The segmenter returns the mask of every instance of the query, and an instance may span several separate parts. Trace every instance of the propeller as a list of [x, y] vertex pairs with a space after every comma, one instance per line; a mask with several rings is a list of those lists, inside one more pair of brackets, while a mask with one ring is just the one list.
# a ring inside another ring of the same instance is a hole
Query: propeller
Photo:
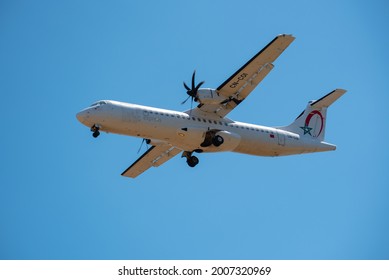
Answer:
[[144, 143], [146, 143], [146, 148], [148, 144], [147, 139], [143, 138], [140, 146], [137, 152], [139, 155], [139, 151], [140, 152], [142, 148]]
[[204, 83], [204, 81], [200, 82], [196, 87], [195, 84], [195, 78], [196, 70], [195, 70], [192, 75], [191, 88], [184, 82], [183, 83], [184, 86], [187, 91], [188, 97], [180, 104], [182, 104], [186, 103], [189, 98], [191, 98], [192, 103], [194, 99], [196, 102], [198, 98], [197, 95], [198, 90]]

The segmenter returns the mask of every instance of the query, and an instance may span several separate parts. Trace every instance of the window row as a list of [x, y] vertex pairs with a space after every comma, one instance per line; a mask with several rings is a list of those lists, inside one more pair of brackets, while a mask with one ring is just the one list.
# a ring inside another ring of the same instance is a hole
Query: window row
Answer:
[[207, 122], [211, 124], [216, 124], [243, 129], [261, 132], [264, 133], [275, 133], [268, 130], [255, 128], [253, 127], [237, 125], [236, 124], [219, 121], [213, 120], [208, 119], [208, 120], [203, 118], [191, 116], [187, 116], [176, 114], [159, 112], [151, 111], [143, 111], [143, 114], [146, 115], [150, 114], [166, 116], [171, 117], [180, 118], [190, 120], [207, 123]]

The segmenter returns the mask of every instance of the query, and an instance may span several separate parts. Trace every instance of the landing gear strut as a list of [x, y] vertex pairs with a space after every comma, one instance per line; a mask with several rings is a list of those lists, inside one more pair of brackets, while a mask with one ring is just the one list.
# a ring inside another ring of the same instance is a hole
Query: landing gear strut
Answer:
[[99, 128], [98, 126], [94, 125], [91, 127], [91, 131], [93, 132], [92, 136], [95, 138], [96, 138], [100, 135]]
[[193, 167], [194, 167], [199, 163], [199, 159], [195, 156], [192, 155], [193, 152], [191, 152], [185, 151], [184, 153], [183, 151], [182, 157], [186, 157], [188, 166]]

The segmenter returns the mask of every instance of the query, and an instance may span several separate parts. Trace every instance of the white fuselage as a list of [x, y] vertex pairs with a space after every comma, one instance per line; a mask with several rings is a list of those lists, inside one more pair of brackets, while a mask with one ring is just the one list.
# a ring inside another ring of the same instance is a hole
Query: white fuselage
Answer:
[[[161, 109], [114, 101], [102, 101], [83, 110], [77, 114], [78, 121], [89, 127], [97, 126], [101, 131], [149, 139], [154, 146], [160, 142], [167, 143], [184, 151], [218, 152], [229, 151], [260, 156], [277, 156], [335, 150], [336, 146], [323, 142], [314, 141], [294, 133], [277, 128], [257, 125], [233, 121], [227, 118], [207, 118], [193, 115], [189, 113]], [[224, 138], [224, 143], [217, 147], [213, 145], [201, 146], [206, 134], [210, 130], [215, 131]]]

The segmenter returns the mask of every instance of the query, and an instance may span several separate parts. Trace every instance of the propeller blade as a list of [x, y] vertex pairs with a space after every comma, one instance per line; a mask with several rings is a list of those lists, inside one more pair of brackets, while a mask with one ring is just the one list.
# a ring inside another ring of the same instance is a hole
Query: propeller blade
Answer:
[[139, 148], [137, 152], [139, 154], [140, 151], [146, 139], [144, 137]]
[[193, 108], [193, 99], [195, 98], [191, 98], [191, 103], [190, 116], [191, 116]]
[[206, 82], [204, 81], [201, 82], [196, 86], [195, 91], [197, 94], [198, 89]]
[[[189, 98], [191, 98], [190, 94], [183, 102], [181, 102], [182, 105], [186, 103]], [[193, 101], [193, 96], [192, 99]]]
[[195, 69], [192, 75], [192, 91], [195, 87], [195, 77], [196, 71]]
[[191, 90], [186, 84], [184, 81], [183, 84], [186, 90], [189, 91]]

